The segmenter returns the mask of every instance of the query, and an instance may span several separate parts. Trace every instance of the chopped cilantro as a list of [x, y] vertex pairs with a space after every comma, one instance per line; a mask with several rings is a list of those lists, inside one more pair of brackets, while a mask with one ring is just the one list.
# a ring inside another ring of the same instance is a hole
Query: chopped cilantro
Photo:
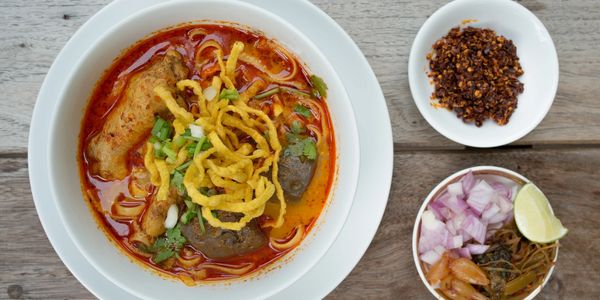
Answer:
[[185, 193], [186, 190], [184, 185], [183, 184], [183, 180], [184, 174], [177, 170], [175, 170], [172, 175], [171, 180], [170, 182], [178, 189], [181, 194]]
[[311, 160], [315, 160], [317, 156], [317, 152], [316, 145], [312, 139], [306, 139], [304, 143], [303, 150], [303, 154], [307, 159]]
[[314, 160], [317, 158], [317, 154], [316, 145], [312, 138], [308, 137], [304, 138], [296, 134], [288, 134], [287, 137], [288, 141], [288, 145], [284, 152], [284, 155], [289, 156], [303, 157], [310, 160]]
[[311, 83], [313, 87], [312, 93], [314, 97], [318, 98], [321, 97], [327, 97], [327, 90], [328, 88], [326, 83], [319, 77], [315, 75], [311, 75], [310, 78]]
[[186, 241], [185, 237], [182, 236], [179, 224], [173, 228], [167, 230], [164, 236], [156, 240], [153, 245], [149, 246], [144, 245], [140, 245], [139, 249], [145, 252], [153, 253], [152, 261], [157, 264], [159, 264], [165, 260], [169, 258], [174, 256], [183, 246]]

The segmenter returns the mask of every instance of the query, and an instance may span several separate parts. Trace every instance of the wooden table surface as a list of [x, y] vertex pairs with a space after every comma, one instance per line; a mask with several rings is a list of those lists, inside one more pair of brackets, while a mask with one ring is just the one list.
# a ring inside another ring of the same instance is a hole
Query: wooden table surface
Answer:
[[[429, 299], [430, 295], [419, 280], [413, 263], [410, 243], [414, 219], [422, 200], [435, 184], [457, 170], [476, 165], [495, 165], [515, 170], [530, 178], [545, 191], [558, 215], [570, 231], [562, 243], [557, 268], [550, 282], [540, 295], [541, 299], [600, 299], [600, 3], [596, 0], [563, 1], [555, 0], [526, 0], [518, 1], [537, 15], [546, 26], [555, 41], [560, 62], [560, 83], [554, 104], [543, 122], [530, 134], [511, 145], [488, 150], [467, 149], [446, 139], [431, 128], [417, 111], [410, 94], [407, 76], [407, 63], [410, 46], [418, 29], [429, 15], [446, 2], [441, 0], [417, 1], [319, 0], [314, 2], [334, 19], [351, 35], [368, 59], [382, 86], [390, 113], [394, 135], [394, 177], [387, 209], [380, 227], [367, 252], [355, 269], [329, 297], [333, 299], [371, 298], [396, 299]], [[2, 0], [0, 5], [0, 142], [0, 298], [94, 298], [91, 294], [75, 279], [58, 258], [48, 241], [39, 222], [31, 196], [27, 171], [27, 143], [29, 123], [38, 90], [52, 62], [69, 37], [93, 14], [107, 4], [109, 0]]]

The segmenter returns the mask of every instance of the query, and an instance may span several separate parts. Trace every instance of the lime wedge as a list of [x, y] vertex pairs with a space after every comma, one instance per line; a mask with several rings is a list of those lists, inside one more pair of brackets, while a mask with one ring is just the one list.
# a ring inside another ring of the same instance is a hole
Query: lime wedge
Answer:
[[525, 237], [531, 241], [539, 243], [549, 243], [557, 240], [563, 237], [568, 231], [561, 223], [559, 219], [554, 216], [548, 200], [538, 187], [529, 182], [520, 189], [514, 201], [514, 214], [516, 224], [519, 230]]

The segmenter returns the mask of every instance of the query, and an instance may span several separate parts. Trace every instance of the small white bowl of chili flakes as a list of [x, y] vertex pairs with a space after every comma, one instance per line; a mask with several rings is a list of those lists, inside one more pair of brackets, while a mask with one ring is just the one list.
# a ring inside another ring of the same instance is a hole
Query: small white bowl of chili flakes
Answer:
[[557, 90], [559, 73], [558, 60], [554, 44], [547, 30], [536, 16], [520, 4], [509, 0], [457, 0], [444, 5], [428, 18], [419, 31], [413, 43], [409, 60], [409, 82], [413, 98], [420, 112], [432, 127], [447, 138], [463, 145], [483, 148], [500, 146], [514, 142], [532, 131], [542, 120], [550, 109]]

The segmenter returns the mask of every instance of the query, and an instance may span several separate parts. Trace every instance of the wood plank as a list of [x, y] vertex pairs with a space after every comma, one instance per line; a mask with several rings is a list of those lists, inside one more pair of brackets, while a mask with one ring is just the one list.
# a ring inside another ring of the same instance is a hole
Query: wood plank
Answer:
[[[40, 86], [49, 67], [57, 54], [77, 28], [110, 0], [35, 0], [29, 1], [5, 0], [1, 3], [0, 26], [9, 29], [0, 31], [0, 136], [4, 143], [0, 144], [0, 152], [25, 152], [27, 145], [27, 133], [32, 110]], [[332, 16], [353, 38], [366, 55], [378, 78], [385, 94], [392, 121], [395, 142], [401, 146], [433, 148], [457, 146], [433, 130], [419, 114], [410, 94], [407, 78], [407, 66], [409, 50], [418, 29], [429, 15], [446, 2], [442, 0], [417, 1], [315, 0], [315, 4]], [[557, 47], [561, 69], [559, 91], [550, 113], [537, 129], [517, 143], [530, 144], [600, 143], [600, 105], [596, 98], [600, 91], [599, 79], [600, 59], [600, 11], [595, 0], [567, 1], [554, 1], [524, 0], [520, 2], [533, 11], [548, 28]]]
[[[427, 291], [419, 280], [412, 258], [411, 247], [412, 226], [421, 202], [433, 186], [450, 174], [460, 169], [476, 165], [495, 165], [508, 168], [524, 174], [541, 187], [549, 197], [558, 216], [571, 231], [562, 242], [557, 269], [550, 284], [545, 288], [541, 298], [546, 299], [568, 298], [589, 299], [600, 293], [600, 258], [596, 255], [600, 250], [600, 220], [596, 215], [600, 210], [600, 202], [594, 200], [600, 197], [600, 183], [598, 177], [600, 166], [600, 148], [582, 149], [524, 149], [497, 151], [400, 151], [396, 153], [394, 178], [389, 203], [381, 225], [372, 244], [361, 261], [346, 280], [330, 295], [331, 299], [375, 298], [380, 299], [422, 299], [428, 297]], [[0, 159], [0, 192], [4, 197], [0, 204], [0, 240], [9, 242], [0, 243], [0, 298], [8, 297], [8, 290], [14, 291], [21, 287], [24, 298], [88, 298], [93, 297], [78, 282], [63, 265], [51, 247], [41, 227], [31, 199], [25, 157], [5, 157]]]
[[0, 203], [0, 251], [0, 299], [90, 299], [94, 298], [72, 275], [57, 256], [46, 236], [38, 218], [32, 199], [28, 177], [26, 156], [20, 155], [9, 156], [3, 155], [0, 159], [0, 193], [3, 197]]
[[428, 299], [428, 292], [418, 277], [411, 254], [412, 232], [416, 215], [423, 200], [434, 186], [454, 172], [469, 167], [479, 165], [493, 165], [507, 168], [519, 172], [537, 184], [549, 198], [557, 215], [570, 231], [562, 241], [556, 270], [550, 282], [540, 295], [539, 299], [592, 299], [600, 295], [600, 258], [597, 254], [600, 250], [600, 219], [596, 216], [600, 211], [600, 182], [598, 178], [600, 166], [600, 148], [580, 149], [509, 150], [501, 151], [407, 152], [396, 153], [394, 177], [390, 198], [382, 223], [366, 254], [349, 276], [330, 295], [329, 299]]

